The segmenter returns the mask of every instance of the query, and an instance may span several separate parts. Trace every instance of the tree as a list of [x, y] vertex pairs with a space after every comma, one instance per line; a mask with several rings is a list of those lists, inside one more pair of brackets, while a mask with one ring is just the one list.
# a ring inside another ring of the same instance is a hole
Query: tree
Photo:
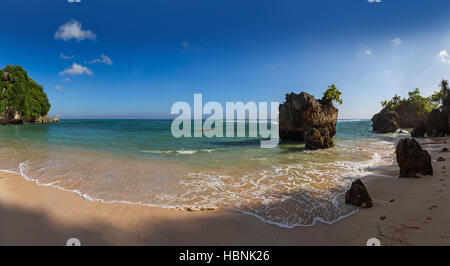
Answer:
[[440, 104], [442, 97], [441, 92], [436, 92], [428, 97], [423, 97], [420, 93], [420, 89], [416, 88], [415, 90], [408, 92], [408, 98], [402, 98], [396, 95], [389, 101], [384, 101], [381, 103], [382, 107], [390, 111], [409, 110], [414, 110], [417, 114], [419, 116], [429, 113], [433, 110], [438, 108]]
[[342, 104], [343, 102], [341, 98], [340, 97], [342, 93], [336, 88], [335, 84], [330, 85], [332, 86], [328, 86], [328, 89], [324, 92], [323, 97], [321, 101], [326, 104], [331, 104], [332, 106], [333, 101], [338, 102], [336, 103]]

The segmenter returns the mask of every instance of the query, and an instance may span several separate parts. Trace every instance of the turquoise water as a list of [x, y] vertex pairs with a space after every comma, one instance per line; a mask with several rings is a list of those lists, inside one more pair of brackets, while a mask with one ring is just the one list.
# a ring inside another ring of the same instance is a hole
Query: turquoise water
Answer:
[[307, 151], [301, 143], [283, 142], [275, 149], [260, 149], [260, 138], [174, 138], [171, 133], [171, 120], [64, 120], [57, 124], [13, 125], [0, 127], [0, 169], [21, 173], [26, 178], [43, 185], [50, 185], [75, 192], [89, 200], [116, 201], [169, 208], [196, 210], [231, 209], [252, 215], [266, 222], [289, 228], [313, 225], [318, 221], [330, 223], [357, 211], [343, 203], [343, 193], [354, 179], [369, 174], [371, 167], [392, 163], [393, 143], [396, 137], [389, 135], [377, 135], [370, 132], [370, 121], [339, 121], [337, 128], [336, 147], [328, 150]]

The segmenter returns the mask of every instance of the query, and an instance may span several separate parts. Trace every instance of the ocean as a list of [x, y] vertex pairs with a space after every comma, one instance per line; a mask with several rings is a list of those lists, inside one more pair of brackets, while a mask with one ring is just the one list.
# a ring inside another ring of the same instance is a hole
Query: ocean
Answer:
[[301, 226], [312, 226], [318, 222], [333, 223], [356, 212], [357, 208], [344, 204], [344, 196], [352, 181], [370, 174], [372, 168], [394, 163], [393, 154], [396, 134], [371, 134], [371, 122], [367, 120], [340, 120], [337, 125], [336, 148], [316, 151], [306, 150], [303, 143], [283, 142], [275, 149], [260, 149], [260, 139], [250, 138], [174, 138], [171, 133], [171, 120], [63, 120], [59, 123], [47, 124], [17, 125], [0, 126], [0, 169], [21, 174], [25, 178], [44, 186], [52, 186], [77, 193], [85, 199], [106, 202], [120, 202], [195, 211], [227, 209], [250, 215], [267, 223], [286, 228]]

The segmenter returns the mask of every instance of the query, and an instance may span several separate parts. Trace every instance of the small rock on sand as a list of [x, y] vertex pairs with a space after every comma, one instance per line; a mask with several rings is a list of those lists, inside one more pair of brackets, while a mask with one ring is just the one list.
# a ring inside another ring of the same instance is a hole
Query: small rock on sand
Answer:
[[365, 186], [360, 179], [358, 179], [351, 184], [351, 187], [349, 191], [347, 191], [345, 198], [345, 203], [353, 205], [358, 207], [367, 208], [371, 208], [372, 206], [372, 200]]

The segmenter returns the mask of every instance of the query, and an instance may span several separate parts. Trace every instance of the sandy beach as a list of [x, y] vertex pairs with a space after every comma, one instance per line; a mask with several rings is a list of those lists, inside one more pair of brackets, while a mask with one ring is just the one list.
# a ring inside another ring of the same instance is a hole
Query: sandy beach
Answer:
[[[126, 204], [93, 202], [86, 200], [73, 193], [50, 187], [40, 186], [15, 174], [0, 172], [0, 245], [65, 245], [67, 239], [73, 237], [80, 239], [82, 245], [279, 245], [365, 245], [367, 240], [374, 237], [379, 238], [383, 245], [450, 245], [450, 180], [446, 169], [450, 169], [450, 153], [438, 153], [442, 147], [450, 148], [447, 137], [430, 141], [421, 145], [429, 151], [433, 161], [434, 175], [416, 179], [402, 179], [388, 176], [395, 176], [399, 173], [396, 165], [373, 170], [374, 176], [363, 179], [374, 202], [373, 209], [362, 209], [357, 213], [334, 224], [330, 225], [320, 223], [311, 227], [298, 227], [294, 229], [285, 229], [262, 222], [254, 217], [227, 210], [216, 211], [190, 212]], [[445, 162], [436, 162], [439, 157], [446, 158]]]

